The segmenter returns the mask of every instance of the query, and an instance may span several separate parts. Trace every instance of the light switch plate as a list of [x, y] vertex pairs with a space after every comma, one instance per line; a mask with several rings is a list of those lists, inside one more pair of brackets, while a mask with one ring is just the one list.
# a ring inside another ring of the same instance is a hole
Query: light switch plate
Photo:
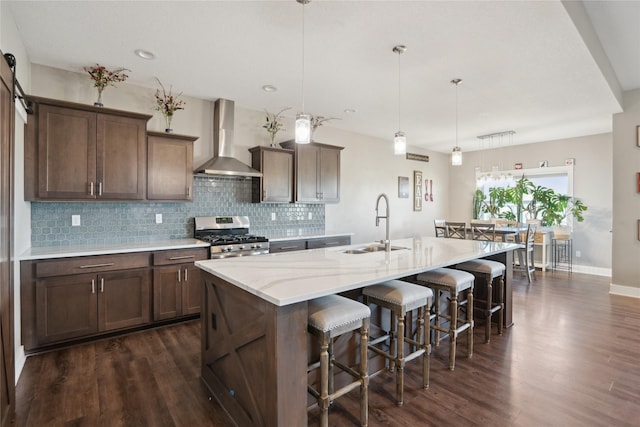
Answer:
[[80, 215], [72, 215], [72, 226], [80, 226], [81, 224], [81, 219]]
[[162, 214], [158, 213], [159, 214], [155, 214], [155, 220], [156, 224], [161, 224], [163, 221]]

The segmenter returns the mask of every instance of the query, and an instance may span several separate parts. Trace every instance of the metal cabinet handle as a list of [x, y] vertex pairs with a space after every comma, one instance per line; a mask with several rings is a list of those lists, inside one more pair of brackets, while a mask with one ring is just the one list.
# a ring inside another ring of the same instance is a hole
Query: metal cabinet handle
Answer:
[[184, 273], [184, 281], [185, 283], [188, 282], [188, 271], [186, 267], [185, 266]]
[[93, 278], [91, 281], [91, 294], [95, 294], [95, 281]]
[[196, 256], [192, 255], [188, 255], [184, 256], [180, 256], [170, 257], [169, 260], [178, 260], [194, 258]]
[[101, 264], [83, 265], [78, 267], [81, 269], [91, 268], [106, 267], [112, 266], [115, 264], [113, 263], [101, 263]]
[[191, 197], [191, 188], [189, 185], [187, 188], [186, 195], [187, 197]]
[[326, 246], [333, 245], [338, 245], [341, 243], [337, 241], [333, 241], [335, 242], [325, 242], [322, 244]]
[[94, 184], [95, 183], [91, 182], [89, 184], [89, 195], [93, 196], [94, 194]]
[[177, 272], [178, 276], [178, 283], [181, 283], [181, 270], [180, 268]]
[[296, 249], [300, 247], [300, 246], [295, 245], [293, 246], [285, 246], [278, 248], [281, 250]]
[[102, 182], [99, 182], [98, 185], [98, 196], [102, 196]]
[[103, 293], [104, 293], [104, 287], [105, 279], [102, 277], [100, 280], [100, 292]]

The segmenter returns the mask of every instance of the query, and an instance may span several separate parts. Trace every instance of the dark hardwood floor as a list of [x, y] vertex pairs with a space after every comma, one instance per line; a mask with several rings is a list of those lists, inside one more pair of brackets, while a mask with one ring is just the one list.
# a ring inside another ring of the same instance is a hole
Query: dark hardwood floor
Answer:
[[[420, 388], [419, 361], [408, 363], [405, 387], [405, 405], [399, 408], [394, 405], [394, 377], [385, 372], [373, 377], [370, 384], [370, 426], [640, 426], [640, 300], [608, 295], [609, 278], [561, 272], [538, 273], [538, 280], [530, 286], [519, 276], [514, 282], [514, 324], [502, 337], [494, 333], [490, 344], [484, 344], [484, 328], [476, 328], [474, 357], [468, 360], [464, 355], [465, 337], [461, 337], [455, 372], [447, 370], [447, 341], [432, 353], [431, 386], [427, 391]], [[225, 415], [215, 401], [209, 401], [208, 394], [199, 379], [200, 329], [195, 321], [29, 357], [18, 383], [16, 401], [16, 426], [227, 426]], [[358, 425], [358, 391], [336, 401], [330, 410], [330, 425], [340, 426]], [[318, 425], [317, 410], [309, 411], [309, 425]]]

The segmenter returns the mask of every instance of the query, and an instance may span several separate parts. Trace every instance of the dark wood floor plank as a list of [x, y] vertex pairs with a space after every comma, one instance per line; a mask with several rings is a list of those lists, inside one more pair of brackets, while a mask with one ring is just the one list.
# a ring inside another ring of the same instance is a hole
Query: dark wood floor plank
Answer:
[[[609, 279], [575, 273], [570, 276], [565, 272], [537, 272], [538, 279], [529, 285], [525, 278], [515, 277], [513, 289], [514, 325], [501, 336], [494, 333], [489, 344], [484, 344], [484, 328], [477, 322], [474, 355], [470, 360], [465, 355], [466, 337], [460, 337], [455, 372], [448, 371], [448, 344], [445, 340], [433, 351], [430, 389], [422, 390], [420, 364], [416, 360], [406, 365], [405, 406], [395, 406], [395, 382], [393, 374], [384, 371], [372, 377], [370, 383], [370, 426], [567, 426], [638, 426], [640, 416], [640, 300], [608, 295]], [[16, 389], [16, 426], [181, 426], [190, 427], [231, 425], [216, 401], [210, 401], [208, 392], [200, 380], [200, 324], [194, 321], [29, 357]], [[330, 408], [330, 426], [359, 425], [359, 399], [357, 390], [339, 399]], [[309, 425], [319, 424], [319, 411], [313, 407], [309, 411]]]

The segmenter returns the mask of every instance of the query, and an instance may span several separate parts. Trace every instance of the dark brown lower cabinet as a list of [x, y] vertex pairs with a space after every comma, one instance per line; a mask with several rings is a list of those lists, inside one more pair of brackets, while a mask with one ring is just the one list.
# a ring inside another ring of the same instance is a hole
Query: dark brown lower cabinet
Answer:
[[149, 269], [140, 269], [119, 271], [100, 274], [83, 274], [39, 279], [36, 284], [36, 323], [37, 339], [40, 344], [47, 344], [119, 329], [142, 325], [150, 321], [150, 297], [151, 273]]
[[184, 265], [157, 267], [154, 270], [154, 282], [153, 301], [154, 313], [153, 317], [154, 321], [169, 319], [192, 314], [196, 314], [200, 312], [201, 299], [201, 278], [200, 269], [191, 264], [184, 264]]

